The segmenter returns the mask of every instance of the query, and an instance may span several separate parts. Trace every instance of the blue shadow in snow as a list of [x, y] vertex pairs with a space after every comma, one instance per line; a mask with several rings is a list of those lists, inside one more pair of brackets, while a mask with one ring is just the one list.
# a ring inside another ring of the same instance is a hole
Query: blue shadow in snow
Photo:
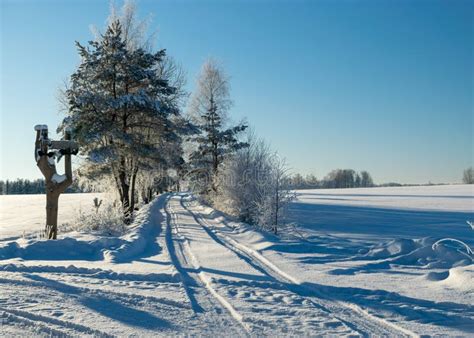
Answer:
[[162, 329], [166, 330], [173, 329], [173, 324], [166, 320], [157, 317], [145, 311], [126, 306], [121, 303], [109, 298], [96, 294], [93, 297], [85, 294], [80, 288], [46, 278], [41, 276], [28, 274], [27, 277], [34, 281], [41, 282], [45, 287], [50, 288], [70, 296], [71, 295], [75, 295], [81, 304], [102, 315], [130, 326], [153, 330]]
[[405, 198], [442, 198], [463, 199], [472, 199], [474, 203], [474, 197], [467, 195], [408, 195], [410, 194], [404, 195], [395, 195], [373, 194], [340, 194], [320, 193], [306, 192], [304, 193], [298, 193], [299, 196], [304, 195], [306, 199], [307, 197], [312, 198], [312, 196], [326, 196], [349, 197], [372, 197]]
[[339, 236], [353, 240], [361, 240], [374, 243], [381, 240], [399, 238], [454, 237], [465, 242], [470, 245], [474, 245], [474, 238], [472, 229], [465, 222], [474, 218], [474, 212], [449, 212], [441, 211], [409, 210], [369, 207], [314, 204], [295, 202], [290, 205], [288, 221], [297, 223], [302, 228], [310, 233], [314, 232], [315, 235], [328, 234]]

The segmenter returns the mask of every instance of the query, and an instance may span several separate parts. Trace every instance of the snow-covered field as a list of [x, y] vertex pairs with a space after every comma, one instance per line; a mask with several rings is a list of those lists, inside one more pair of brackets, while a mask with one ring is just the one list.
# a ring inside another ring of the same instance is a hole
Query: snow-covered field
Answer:
[[[31, 234], [35, 234], [44, 230], [46, 201], [44, 195], [2, 195], [0, 198], [0, 240], [11, 237], [16, 238], [20, 236]], [[78, 212], [89, 210], [93, 205], [93, 197], [101, 197], [102, 194], [82, 194], [62, 194], [60, 197], [60, 207], [58, 211], [58, 218], [61, 223], [71, 223], [76, 216]]]
[[[291, 205], [289, 217], [297, 228], [282, 238], [258, 232], [198, 203], [187, 193], [162, 195], [140, 210], [128, 233], [117, 239], [94, 234], [75, 232], [61, 233], [58, 241], [44, 241], [28, 235], [41, 229], [44, 216], [44, 196], [0, 196], [0, 335], [26, 334], [57, 335], [163, 335], [176, 334], [234, 336], [261, 335], [431, 335], [442, 334], [468, 336], [474, 335], [474, 261], [468, 247], [453, 241], [434, 244], [441, 238], [461, 240], [474, 249], [474, 231], [465, 221], [474, 220], [474, 185], [298, 191], [298, 200]], [[73, 222], [73, 211], [90, 207], [94, 195], [62, 195], [60, 202], [60, 222]]]

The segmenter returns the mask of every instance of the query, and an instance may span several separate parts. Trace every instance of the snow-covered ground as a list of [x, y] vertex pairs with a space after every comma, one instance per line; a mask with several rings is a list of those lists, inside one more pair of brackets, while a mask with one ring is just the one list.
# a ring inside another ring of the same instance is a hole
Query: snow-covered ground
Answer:
[[[44, 195], [0, 195], [0, 240], [8, 238], [17, 238], [25, 235], [36, 234], [44, 229], [46, 200]], [[58, 218], [60, 223], [71, 223], [79, 211], [86, 211], [92, 208], [94, 197], [100, 197], [104, 194], [95, 194], [81, 193], [79, 194], [62, 194], [59, 201], [60, 207], [58, 210]]]
[[[43, 196], [1, 196], [0, 251], [0, 335], [33, 333], [45, 335], [153, 335], [186, 334], [228, 336], [269, 335], [427, 335], [443, 334], [469, 336], [474, 334], [474, 260], [468, 249], [458, 242], [444, 242], [434, 245], [439, 239], [450, 237], [474, 247], [474, 231], [465, 221], [474, 220], [474, 185], [298, 191], [298, 199], [290, 207], [290, 219], [297, 227], [283, 238], [259, 232], [198, 203], [187, 193], [162, 195], [140, 210], [128, 233], [118, 239], [78, 232], [61, 233], [58, 241], [46, 241], [22, 235], [41, 228], [44, 210]], [[94, 195], [62, 195], [59, 210], [72, 210], [91, 205]], [[60, 213], [60, 220], [65, 222], [68, 216]]]

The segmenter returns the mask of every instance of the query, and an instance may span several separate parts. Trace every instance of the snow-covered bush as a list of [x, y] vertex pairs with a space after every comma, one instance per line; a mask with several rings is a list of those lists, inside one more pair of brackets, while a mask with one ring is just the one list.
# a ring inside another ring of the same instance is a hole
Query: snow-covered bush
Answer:
[[263, 141], [258, 139], [251, 134], [248, 141], [249, 147], [240, 150], [231, 158], [226, 161], [218, 178], [218, 192], [213, 197], [212, 202], [215, 207], [238, 217], [243, 221], [262, 227], [277, 234], [279, 229], [284, 223], [284, 217], [288, 204], [295, 196], [286, 188], [288, 170], [283, 160], [279, 158], [277, 154], [271, 151], [269, 146]]
[[123, 234], [126, 230], [123, 213], [120, 203], [115, 203], [107, 202], [100, 209], [96, 209], [92, 202], [90, 210], [79, 210], [76, 218], [71, 226], [71, 230], [87, 232], [97, 232], [106, 235], [115, 236]]

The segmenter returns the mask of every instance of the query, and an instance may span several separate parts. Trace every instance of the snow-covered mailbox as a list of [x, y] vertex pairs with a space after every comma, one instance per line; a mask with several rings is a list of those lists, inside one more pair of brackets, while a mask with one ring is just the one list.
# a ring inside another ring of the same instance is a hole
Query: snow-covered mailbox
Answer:
[[[55, 141], [48, 139], [48, 129], [47, 125], [36, 125], [34, 128], [36, 132], [35, 153], [35, 159], [40, 170], [45, 177], [46, 193], [46, 226], [45, 231], [48, 239], [57, 239], [57, 227], [58, 205], [59, 197], [72, 183], [71, 155], [75, 155], [79, 152], [77, 143], [71, 140], [71, 130], [66, 130], [63, 140]], [[65, 159], [65, 175], [59, 175], [56, 170], [55, 160], [59, 161], [64, 155]]]

